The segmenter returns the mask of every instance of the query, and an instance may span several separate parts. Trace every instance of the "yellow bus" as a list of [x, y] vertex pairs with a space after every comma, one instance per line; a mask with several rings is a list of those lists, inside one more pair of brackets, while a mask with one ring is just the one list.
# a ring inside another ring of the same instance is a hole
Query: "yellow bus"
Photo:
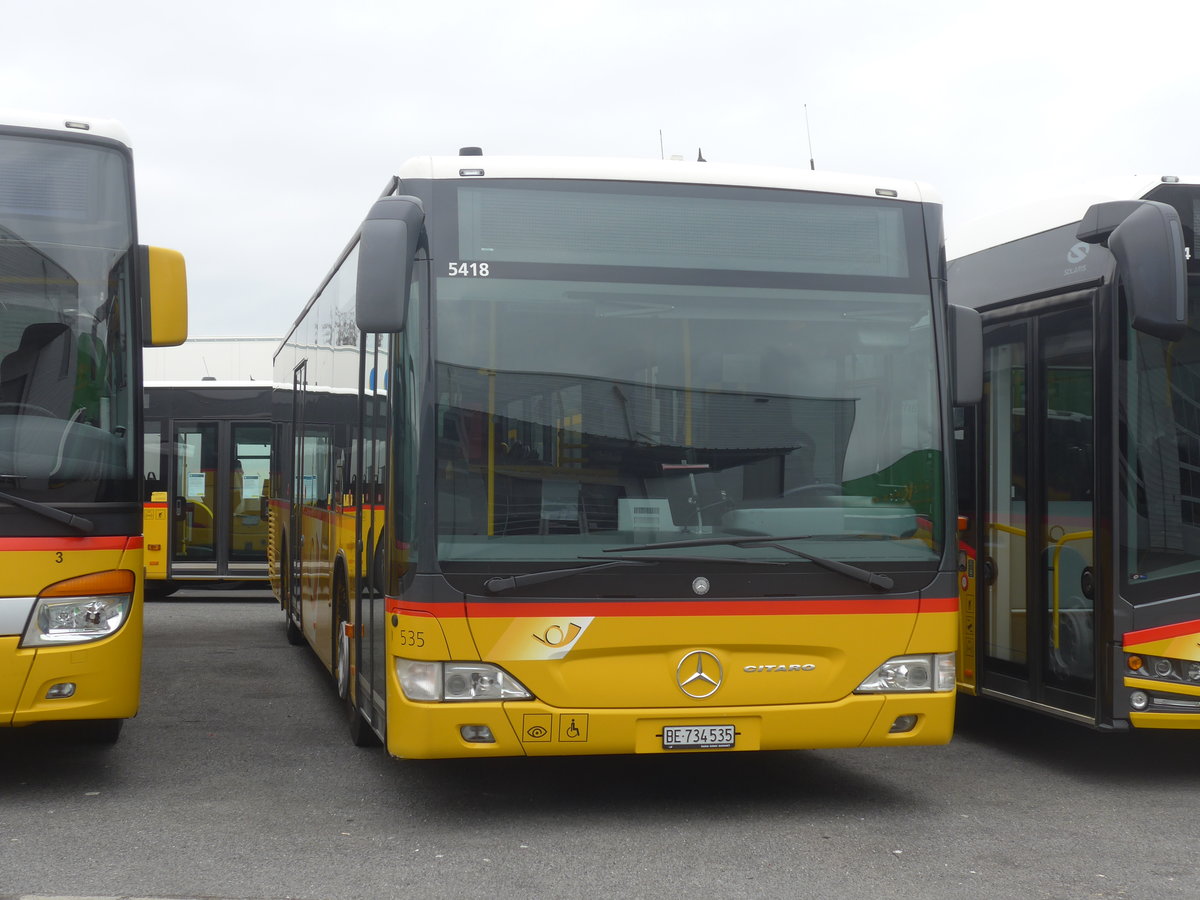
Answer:
[[311, 645], [345, 698], [352, 738], [408, 758], [731, 751], [943, 743], [952, 732], [957, 611], [955, 516], [948, 455], [951, 401], [969, 402], [978, 385], [951, 375], [954, 360], [978, 360], [978, 317], [945, 304], [941, 206], [928, 187], [911, 182], [699, 162], [489, 157], [469, 148], [457, 157], [420, 158], [403, 165], [284, 338], [276, 353], [269, 567], [291, 642]]
[[0, 427], [0, 561], [6, 574], [0, 598], [0, 727], [59, 721], [76, 721], [100, 740], [116, 740], [122, 721], [138, 712], [141, 667], [143, 558], [141, 498], [141, 346], [169, 346], [186, 338], [186, 292], [183, 260], [179, 253], [137, 245], [130, 143], [115, 121], [0, 112]]
[[969, 521], [962, 548], [962, 636], [959, 682], [962, 692], [1039, 711], [1101, 730], [1200, 729], [1200, 265], [1194, 257], [1194, 234], [1200, 222], [1200, 179], [1165, 176], [1113, 179], [974, 223], [953, 238], [949, 277], [951, 301], [977, 309], [983, 317], [985, 401], [977, 410], [963, 410], [957, 429], [961, 509]]

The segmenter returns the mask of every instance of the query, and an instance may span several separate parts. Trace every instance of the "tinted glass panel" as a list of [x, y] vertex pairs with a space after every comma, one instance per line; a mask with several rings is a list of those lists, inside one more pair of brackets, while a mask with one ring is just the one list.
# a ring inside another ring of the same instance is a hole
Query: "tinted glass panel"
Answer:
[[[455, 239], [471, 242], [433, 257], [489, 260], [487, 267], [440, 266], [436, 284], [437, 500], [442, 559], [569, 559], [621, 544], [737, 535], [811, 536], [808, 551], [842, 559], [872, 559], [932, 566], [940, 554], [942, 483], [928, 271], [916, 276], [925, 252], [918, 207], [790, 192], [592, 184], [573, 191], [559, 185], [552, 190], [497, 186], [461, 188]], [[705, 547], [700, 553], [797, 561], [776, 548]], [[524, 265], [529, 260], [553, 260], [550, 266]], [[726, 227], [716, 242], [704, 236]]]
[[1183, 340], [1171, 344], [1125, 327], [1120, 364], [1122, 435], [1120, 466], [1120, 483], [1123, 517], [1121, 564], [1129, 598], [1140, 603], [1182, 593], [1194, 593], [1200, 569], [1200, 276], [1191, 275], [1189, 287], [1189, 328]]
[[134, 498], [137, 484], [133, 380], [132, 375], [132, 236], [131, 193], [126, 156], [112, 149], [58, 141], [0, 136], [0, 365], [0, 489], [51, 503]]

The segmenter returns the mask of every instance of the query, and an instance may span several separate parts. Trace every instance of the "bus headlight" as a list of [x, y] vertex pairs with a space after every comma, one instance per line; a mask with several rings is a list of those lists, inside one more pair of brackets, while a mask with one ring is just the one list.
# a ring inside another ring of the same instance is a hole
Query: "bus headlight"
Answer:
[[1200, 662], [1189, 660], [1150, 656], [1144, 656], [1129, 653], [1126, 657], [1127, 673], [1131, 676], [1169, 682], [1200, 682]]
[[866, 678], [857, 689], [856, 693], [886, 692], [890, 693], [913, 692], [944, 692], [953, 691], [955, 686], [956, 658], [954, 653], [942, 654], [898, 656], [888, 660]]
[[37, 598], [32, 615], [21, 641], [21, 646], [52, 646], [93, 641], [109, 636], [119, 630], [128, 618], [132, 606], [135, 575], [129, 570], [115, 570], [66, 580], [49, 586]]
[[401, 689], [407, 699], [420, 702], [446, 702], [524, 700], [532, 699], [532, 694], [511, 675], [497, 666], [480, 662], [435, 662], [412, 660], [396, 657], [395, 661], [396, 673]]

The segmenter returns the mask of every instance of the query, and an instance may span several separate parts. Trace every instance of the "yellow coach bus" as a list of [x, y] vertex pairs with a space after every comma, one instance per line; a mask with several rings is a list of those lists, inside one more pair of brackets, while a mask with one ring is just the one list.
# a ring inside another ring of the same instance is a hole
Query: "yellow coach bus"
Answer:
[[951, 322], [944, 292], [941, 207], [927, 187], [909, 182], [698, 162], [500, 158], [469, 149], [456, 157], [414, 159], [401, 168], [276, 351], [269, 566], [292, 642], [311, 644], [346, 699], [351, 734], [359, 744], [381, 739], [396, 757], [647, 753], [924, 744], [947, 742], [952, 731], [957, 608], [955, 515], [948, 454], [952, 389], [967, 403], [979, 386], [951, 375], [954, 360], [978, 360], [978, 317], [964, 309]]
[[954, 237], [949, 272], [950, 300], [979, 310], [983, 320], [985, 402], [976, 410], [963, 410], [957, 431], [961, 506], [971, 525], [963, 537], [961, 690], [1024, 707], [1103, 730], [1200, 728], [1200, 266], [1194, 256], [1194, 234], [1200, 222], [1200, 178], [1167, 177], [1114, 179], [975, 223]]
[[116, 740], [122, 722], [138, 710], [142, 646], [141, 345], [169, 346], [186, 338], [186, 292], [183, 259], [175, 252], [137, 245], [130, 145], [123, 129], [113, 121], [0, 112], [0, 419], [0, 559], [5, 575], [0, 601], [0, 727], [55, 721], [79, 721], [99, 739]]

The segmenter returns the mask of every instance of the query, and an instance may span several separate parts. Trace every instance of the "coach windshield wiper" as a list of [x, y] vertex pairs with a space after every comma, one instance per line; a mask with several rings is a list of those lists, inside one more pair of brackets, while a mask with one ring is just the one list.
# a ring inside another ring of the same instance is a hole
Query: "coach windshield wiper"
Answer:
[[0, 500], [7, 502], [73, 528], [87, 534], [94, 532], [94, 523], [89, 519], [77, 516], [49, 505], [27, 499], [0, 491]]
[[564, 578], [579, 573], [624, 566], [638, 566], [655, 565], [660, 562], [675, 562], [724, 563], [781, 566], [786, 564], [776, 560], [769, 560], [723, 557], [707, 557], [672, 555], [644, 556], [640, 555], [636, 557], [627, 556], [611, 557], [578, 557], [582, 560], [606, 560], [601, 562], [565, 569], [552, 570], [505, 577], [499, 576], [489, 578], [482, 587], [490, 593], [497, 593], [525, 585], [543, 583]]
[[[856, 579], [880, 590], [891, 590], [894, 586], [894, 581], [890, 576], [876, 573], [854, 565], [784, 546], [781, 542], [813, 539], [816, 535], [778, 536], [748, 536], [696, 539], [655, 543], [606, 549], [605, 553], [618, 553], [691, 547], [716, 546], [765, 546], [802, 558], [835, 572]], [[765, 561], [753, 560], [760, 563]]]
[[638, 566], [655, 565], [657, 560], [640, 558], [635, 560], [618, 558], [607, 561], [564, 569], [560, 569], [509, 576], [495, 576], [484, 581], [483, 588], [490, 593], [499, 593], [527, 585], [543, 583], [561, 579], [580, 573], [625, 566]]

